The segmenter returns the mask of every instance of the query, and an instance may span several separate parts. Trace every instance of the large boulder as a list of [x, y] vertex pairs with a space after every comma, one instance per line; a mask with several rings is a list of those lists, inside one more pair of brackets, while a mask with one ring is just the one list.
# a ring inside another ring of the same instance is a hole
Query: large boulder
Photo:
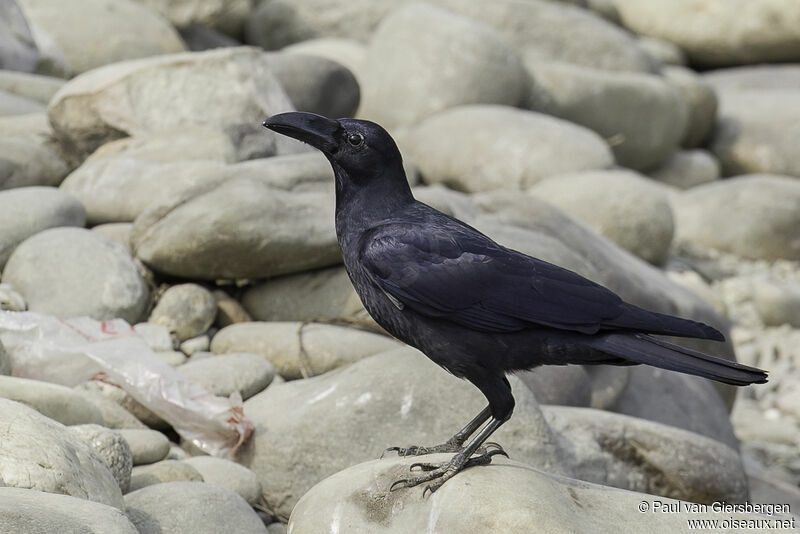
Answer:
[[607, 168], [614, 163], [613, 155], [607, 145], [598, 135], [583, 127], [546, 115], [505, 106], [484, 106], [461, 106], [438, 113], [425, 120], [408, 135], [407, 149], [417, 165], [425, 183], [441, 183], [462, 191], [474, 192], [501, 189], [515, 190], [524, 189], [549, 176], [576, 171]]
[[[17, 0], [30, 25], [38, 46], [43, 55], [64, 60], [70, 73], [78, 74], [109, 63], [162, 54], [180, 52], [186, 49], [176, 30], [155, 12], [132, 0], [85, 0], [66, 11], [58, 0]], [[87, 21], [91, 21], [91, 31], [87, 27]]]
[[745, 175], [700, 186], [684, 192], [673, 199], [673, 207], [676, 219], [676, 241], [732, 253], [745, 258], [774, 260], [782, 258], [793, 260], [800, 260], [800, 242], [797, 238], [797, 230], [800, 226], [800, 181], [792, 177], [773, 175]]
[[155, 270], [171, 275], [208, 280], [246, 278], [260, 278], [301, 271], [338, 263], [340, 254], [333, 226], [333, 204], [327, 192], [316, 190], [297, 190], [275, 187], [262, 177], [245, 175], [224, 179], [215, 179], [181, 191], [150, 205], [135, 221], [131, 237], [132, 247], [137, 257]]
[[0, 456], [0, 477], [7, 486], [33, 489], [46, 492], [69, 495], [123, 509], [124, 505], [119, 485], [104, 460], [89, 444], [62, 425], [19, 403], [5, 399], [0, 399], [0, 436], [3, 446]]
[[377, 29], [368, 47], [363, 70], [363, 99], [360, 109], [360, 115], [389, 127], [413, 125], [432, 114], [454, 106], [472, 104], [497, 104], [516, 105], [522, 101], [526, 85], [526, 74], [519, 56], [495, 31], [472, 20], [426, 4], [411, 4], [394, 12], [383, 20]]
[[556, 176], [538, 183], [529, 190], [532, 194], [553, 204], [568, 214], [640, 258], [657, 265], [663, 264], [668, 256], [674, 232], [674, 223], [668, 195], [663, 188], [635, 172], [622, 170], [592, 171]]
[[25, 187], [0, 192], [0, 272], [16, 247], [27, 238], [39, 232], [52, 227], [71, 226], [81, 227], [85, 224], [86, 216], [83, 206], [73, 195], [48, 187]]
[[65, 317], [88, 316], [98, 319], [124, 318], [131, 323], [137, 322], [145, 311], [149, 302], [149, 290], [132, 257], [122, 246], [86, 229], [78, 228], [53, 228], [39, 233], [21, 243], [14, 251], [6, 264], [2, 278], [3, 282], [10, 283], [25, 297], [29, 310]]
[[[395, 480], [408, 476], [409, 466], [420, 458], [390, 458], [362, 463], [329, 477], [314, 487], [299, 501], [292, 514], [289, 527], [292, 534], [312, 534], [320, 532], [334, 532], [346, 524], [348, 534], [400, 534], [408, 532], [426, 532], [432, 534], [445, 534], [457, 532], [500, 532], [508, 534], [526, 534], [533, 531], [561, 534], [580, 532], [692, 532], [688, 520], [717, 520], [764, 521], [764, 517], [756, 514], [717, 512], [677, 500], [605, 487], [548, 473], [516, 460], [510, 460], [496, 456], [490, 466], [472, 468], [458, 474], [427, 499], [420, 498], [424, 486], [388, 492], [388, 488]], [[447, 461], [450, 455], [434, 455], [424, 459], [433, 462]], [[792, 519], [780, 517], [789, 526]]]
[[71, 80], [61, 88], [50, 103], [49, 118], [60, 141], [78, 157], [84, 157], [104, 143], [130, 135], [145, 134], [189, 124], [213, 126], [224, 131], [236, 145], [238, 160], [297, 151], [297, 146], [289, 140], [264, 131], [259, 122], [265, 117], [292, 109], [291, 103], [270, 69], [265, 53], [253, 48], [235, 47], [193, 53], [173, 54], [120, 62], [95, 69]]
[[[259, 476], [266, 505], [280, 517], [287, 518], [297, 500], [316, 483], [328, 476], [351, 465], [377, 457], [389, 446], [428, 445], [444, 442], [485, 406], [485, 399], [473, 385], [448, 375], [419, 352], [408, 347], [376, 355], [326, 375], [269, 388], [245, 403], [244, 412], [255, 424], [255, 433], [237, 454], [237, 461], [253, 470]], [[553, 439], [531, 392], [516, 379], [511, 377], [516, 402], [516, 415], [494, 435], [512, 457], [550, 471], [563, 472]]]
[[638, 33], [671, 41], [681, 47], [693, 63], [708, 66], [800, 60], [800, 4], [791, 0], [765, 0], [754, 2], [747, 0], [653, 0], [647, 3], [636, 0], [616, 0], [616, 5], [624, 25]]
[[644, 73], [614, 72], [563, 63], [540, 61], [534, 58], [526, 63], [535, 83], [532, 92], [543, 93], [531, 98], [533, 109], [552, 114], [593, 130], [609, 141], [618, 164], [635, 169], [652, 167], [665, 159], [679, 147], [688, 123], [689, 109], [683, 94], [662, 78]]

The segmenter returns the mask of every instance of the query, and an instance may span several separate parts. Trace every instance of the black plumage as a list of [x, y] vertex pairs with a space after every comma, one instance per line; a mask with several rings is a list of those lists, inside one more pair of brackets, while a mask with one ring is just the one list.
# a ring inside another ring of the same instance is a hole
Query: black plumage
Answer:
[[[645, 310], [627, 303], [610, 290], [568, 270], [499, 245], [474, 228], [414, 199], [405, 176], [400, 153], [390, 135], [375, 123], [351, 119], [334, 120], [307, 113], [293, 112], [272, 116], [264, 126], [319, 148], [331, 162], [336, 180], [336, 231], [347, 271], [367, 311], [389, 333], [424, 352], [430, 359], [454, 374], [473, 382], [487, 398], [489, 406], [445, 444], [432, 447], [392, 448], [402, 454], [422, 454], [439, 451], [457, 452], [451, 461], [440, 465], [414, 464], [428, 472], [397, 482], [406, 487], [429, 481], [432, 492], [462, 468], [489, 462], [494, 454], [504, 454], [497, 444], [484, 444], [487, 437], [510, 417], [515, 405], [506, 373], [542, 365], [589, 364], [646, 364], [738, 385], [766, 382], [766, 372], [692, 350], [652, 337], [659, 335], [725, 340], [721, 333], [706, 324]], [[485, 422], [489, 421], [468, 444], [464, 444]]]

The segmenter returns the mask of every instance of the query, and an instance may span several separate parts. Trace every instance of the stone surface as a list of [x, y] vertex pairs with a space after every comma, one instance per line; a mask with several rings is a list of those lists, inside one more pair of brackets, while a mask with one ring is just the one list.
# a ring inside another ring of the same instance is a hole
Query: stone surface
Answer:
[[546, 177], [569, 172], [610, 167], [614, 161], [611, 151], [600, 137], [589, 130], [566, 121], [533, 112], [502, 106], [461, 106], [437, 114], [423, 121], [409, 137], [408, 150], [416, 163], [425, 183], [441, 183], [459, 190], [471, 192], [499, 189], [526, 189]]
[[266, 534], [266, 527], [245, 500], [235, 493], [220, 486], [198, 482], [169, 482], [150, 486], [125, 495], [126, 513], [141, 534], [155, 534], [167, 532], [177, 534], [217, 534], [221, 532], [234, 532], [242, 534]]
[[0, 310], [11, 311], [26, 311], [27, 307], [27, 304], [22, 296], [9, 284], [4, 284], [0, 283]]
[[[637, 41], [638, 45], [650, 56], [659, 63], [665, 66], [671, 65], [684, 66], [687, 61], [686, 56], [682, 49], [673, 43], [665, 40], [653, 37], [641, 36]], [[613, 0], [609, 0], [613, 5]]]
[[688, 148], [700, 147], [705, 145], [714, 127], [717, 114], [718, 99], [715, 91], [706, 81], [690, 69], [678, 66], [668, 66], [662, 69], [661, 73], [665, 80], [680, 92], [689, 105], [689, 115], [682, 139], [682, 146]]
[[549, 404], [573, 406], [590, 406], [592, 395], [591, 379], [584, 367], [575, 365], [565, 366], [544, 366], [516, 374], [534, 394], [539, 404]]
[[47, 121], [46, 114], [42, 112], [10, 116], [0, 116], [0, 189], [42, 185], [47, 186], [57, 186], [69, 172], [69, 167], [60, 149], [52, 138], [53, 131]]
[[121, 429], [119, 432], [128, 444], [132, 454], [133, 462], [134, 466], [154, 463], [164, 459], [167, 455], [170, 447], [169, 440], [160, 432], [148, 429]]
[[131, 492], [141, 489], [145, 487], [167, 482], [183, 481], [196, 482], [203, 482], [204, 480], [201, 474], [192, 466], [179, 460], [166, 459], [147, 465], [140, 465], [133, 468], [130, 481], [130, 490]]
[[727, 176], [751, 173], [770, 173], [800, 176], [800, 158], [793, 140], [800, 136], [800, 96], [794, 87], [790, 89], [753, 89], [719, 90], [719, 118], [709, 147], [721, 161], [723, 173]]
[[790, 0], [764, 0], [756, 3], [745, 0], [657, 0], [645, 3], [635, 0], [616, 0], [616, 5], [624, 25], [638, 33], [664, 39], [680, 46], [693, 63], [710, 66], [750, 63], [787, 61], [800, 59], [800, 5]]
[[16, 1], [8, 1], [0, 5], [0, 69], [29, 72], [35, 70], [40, 59], [37, 47], [25, 17]]
[[146, 429], [146, 426], [130, 412], [112, 400], [95, 391], [89, 391], [77, 387], [72, 389], [87, 401], [99, 411], [102, 419], [100, 423], [102, 426], [113, 429]]
[[2, 487], [0, 491], [0, 532], [42, 534], [56, 532], [63, 534], [138, 534], [137, 530], [118, 508], [79, 498], [20, 488]]
[[203, 385], [206, 389], [219, 396], [228, 397], [235, 392], [239, 392], [244, 400], [251, 397], [266, 388], [272, 380], [275, 374], [275, 367], [265, 358], [255, 354], [243, 353], [231, 353], [217, 356], [187, 363], [178, 367], [177, 371], [190, 380]]
[[76, 226], [81, 227], [85, 224], [86, 216], [83, 206], [73, 195], [48, 187], [25, 187], [0, 192], [0, 271], [2, 269], [14, 249], [27, 238], [47, 228], [66, 226]]
[[91, 380], [75, 386], [75, 389], [85, 391], [91, 394], [100, 395], [109, 400], [116, 403], [138, 419], [141, 422], [151, 428], [162, 429], [166, 429], [170, 427], [166, 422], [146, 407], [137, 401], [123, 389], [109, 380], [101, 381]]
[[800, 183], [795, 178], [773, 175], [745, 175], [693, 188], [684, 192], [673, 200], [673, 207], [676, 219], [676, 243], [687, 243], [732, 253], [745, 258], [772, 260], [782, 258], [800, 260], [800, 242], [797, 238], [797, 229], [800, 225]]
[[241, 176], [190, 189], [151, 205], [135, 222], [131, 240], [136, 256], [155, 270], [172, 275], [210, 280], [216, 279], [257, 278], [307, 270], [337, 263], [340, 257], [333, 226], [333, 205], [327, 193], [320, 191], [294, 191], [273, 187], [259, 177]]
[[235, 149], [229, 136], [218, 128], [200, 125], [186, 125], [180, 127], [113, 141], [100, 147], [84, 162], [64, 179], [60, 188], [75, 195], [86, 207], [88, 222], [92, 225], [109, 222], [131, 222], [155, 200], [190, 186], [210, 175], [220, 172], [224, 163], [234, 162], [236, 158]]
[[151, 322], [142, 322], [134, 325], [133, 327], [137, 335], [142, 338], [153, 351], [160, 352], [172, 351], [174, 347], [174, 343], [170, 331], [168, 327], [164, 325]]
[[241, 322], [251, 322], [253, 319], [245, 309], [240, 302], [221, 289], [218, 289], [213, 292], [217, 307], [217, 314], [215, 324], [216, 328], [222, 328], [229, 325]]
[[386, 336], [339, 326], [322, 324], [294, 322], [253, 322], [235, 324], [220, 330], [212, 341], [211, 350], [216, 353], [247, 352], [259, 355], [272, 363], [280, 375], [287, 379], [295, 379], [323, 374], [333, 369], [347, 365], [372, 355], [401, 346], [400, 342]]
[[0, 89], [0, 116], [7, 116], [31, 114], [35, 114], [45, 111], [44, 105], [34, 100], [8, 92]]
[[[460, 473], [427, 499], [421, 498], [422, 487], [387, 492], [393, 480], [406, 476], [410, 465], [419, 458], [392, 458], [368, 461], [331, 476], [313, 488], [298, 502], [290, 520], [289, 531], [295, 534], [333, 532], [344, 527], [352, 534], [399, 534], [407, 532], [426, 532], [432, 534], [460, 532], [501, 532], [511, 534], [527, 534], [534, 528], [538, 531], [556, 534], [582, 532], [690, 532], [687, 519], [764, 519], [757, 514], [687, 513], [680, 501], [600, 486], [548, 473], [520, 462], [495, 456], [491, 466], [473, 468]], [[429, 461], [446, 461], [449, 455], [428, 456]], [[653, 507], [658, 500], [659, 507], [640, 512], [641, 502]], [[675, 513], [663, 513], [669, 507]]]
[[674, 230], [674, 221], [667, 194], [650, 180], [631, 171], [614, 170], [610, 171], [592, 171], [556, 176], [538, 183], [530, 189], [531, 194], [549, 202], [563, 210], [568, 214], [637, 256], [653, 264], [660, 265], [666, 260], [671, 246]]
[[319, 56], [339, 63], [347, 68], [359, 82], [359, 88], [362, 84], [361, 80], [366, 54], [366, 46], [354, 39], [340, 38], [317, 38], [299, 42], [283, 48], [282, 52], [289, 54], [302, 54]]
[[0, 376], [0, 397], [18, 402], [26, 405], [47, 417], [65, 425], [92, 424], [102, 424], [102, 415], [94, 406], [70, 388], [61, 385], [18, 377]]
[[631, 367], [628, 383], [622, 394], [609, 410], [619, 413], [679, 428], [705, 436], [737, 449], [739, 444], [729, 420], [727, 406], [711, 383], [706, 380], [696, 377], [645, 366]]
[[713, 155], [703, 149], [678, 151], [656, 168], [647, 173], [650, 177], [664, 184], [681, 189], [688, 189], [718, 180], [720, 176], [720, 164]]
[[123, 509], [122, 493], [117, 482], [101, 456], [85, 441], [72, 433], [64, 426], [19, 403], [0, 398], [0, 440], [4, 444], [0, 457], [0, 475], [6, 486], [35, 489], [40, 491], [69, 495]]
[[746, 478], [738, 451], [712, 439], [693, 433], [640, 419], [587, 408], [544, 406], [543, 411], [553, 431], [568, 441], [569, 445], [562, 444], [562, 450], [566, 455], [576, 477], [588, 481], [661, 496], [709, 504], [716, 501], [743, 502], [747, 497]]
[[792, 284], [770, 279], [760, 279], [754, 281], [753, 294], [753, 300], [757, 311], [763, 323], [768, 326], [778, 326], [787, 324], [800, 329], [800, 284]]
[[259, 505], [261, 500], [261, 487], [257, 477], [251, 470], [237, 463], [226, 459], [209, 456], [198, 456], [185, 459], [183, 462], [193, 467], [202, 475], [204, 482], [221, 486], [237, 493], [252, 506]]
[[[150, 10], [131, 0], [85, 0], [73, 9], [65, 12], [57, 0], [17, 0], [30, 25], [38, 46], [43, 55], [64, 59], [70, 72], [75, 75], [109, 63], [159, 54], [179, 52], [185, 49], [179, 35], [166, 21]], [[84, 21], [92, 19], [93, 31], [85, 31]]]
[[181, 341], [198, 336], [206, 332], [213, 323], [216, 315], [216, 303], [213, 296], [209, 290], [197, 284], [179, 284], [168, 288], [165, 292], [161, 294], [155, 307], [148, 318], [148, 322], [164, 326]]
[[291, 109], [290, 101], [269, 69], [263, 53], [253, 48], [236, 47], [194, 53], [174, 54], [117, 63], [99, 68], [71, 80], [56, 94], [50, 104], [49, 117], [58, 138], [74, 153], [85, 156], [104, 143], [130, 135], [140, 135], [190, 124], [208, 125], [223, 130], [237, 147], [237, 160], [268, 156], [284, 151], [293, 152], [299, 149], [289, 140], [264, 131], [258, 119]]
[[91, 228], [92, 231], [97, 233], [106, 238], [121, 245], [130, 252], [130, 235], [132, 227], [132, 223], [124, 223], [107, 223], [98, 225]]
[[127, 492], [131, 483], [131, 473], [133, 465], [132, 454], [127, 442], [119, 433], [99, 425], [88, 424], [71, 426], [67, 428], [80, 438], [85, 440], [103, 459], [114, 476], [123, 494]]
[[11, 374], [12, 370], [12, 363], [10, 357], [4, 347], [1, 341], [0, 344], [0, 375], [7, 376]]
[[360, 95], [359, 85], [354, 76], [346, 67], [336, 61], [315, 55], [275, 53], [268, 56], [268, 66], [278, 80], [294, 106], [297, 110], [310, 112], [333, 118], [353, 116], [359, 105]]
[[[12, 284], [26, 299], [29, 310], [65, 317], [88, 316], [98, 319], [122, 318], [134, 324], [146, 309], [149, 298], [149, 291], [131, 256], [123, 247], [88, 230], [75, 228], [53, 228], [39, 233], [21, 243], [7, 261], [3, 274], [3, 282]], [[31, 270], [29, 265], [37, 265], [37, 269]]]
[[[448, 375], [420, 353], [410, 348], [403, 348], [371, 357], [331, 373], [270, 388], [245, 403], [245, 413], [256, 425], [255, 433], [239, 452], [236, 459], [259, 475], [266, 506], [280, 518], [287, 518], [293, 506], [306, 491], [322, 479], [350, 465], [376, 457], [388, 446], [429, 445], [443, 442], [484, 407], [485, 399], [473, 385]], [[493, 436], [514, 458], [556, 472], [562, 470], [554, 443], [532, 393], [515, 378], [511, 377], [516, 403], [515, 416]]]
[[496, 32], [469, 19], [429, 5], [411, 4], [395, 11], [383, 20], [370, 41], [364, 63], [362, 101], [359, 111], [361, 116], [379, 123], [388, 128], [415, 124], [432, 114], [458, 105], [477, 104], [498, 104], [515, 105], [521, 102], [524, 96], [526, 76], [521, 60]]
[[545, 94], [532, 98], [543, 103], [531, 107], [592, 129], [608, 141], [618, 162], [624, 166], [636, 169], [643, 169], [654, 166], [668, 157], [680, 144], [689, 119], [689, 108], [681, 92], [659, 77], [643, 73], [613, 72], [561, 63], [539, 61], [535, 59], [525, 62], [536, 83], [533, 90]]
[[335, 319], [349, 321], [359, 324], [370, 324], [377, 327], [364, 308], [343, 266], [338, 266], [302, 273], [274, 278], [249, 288], [242, 297], [242, 304], [252, 317], [261, 321], [322, 321]]
[[241, 27], [243, 21], [253, 4], [253, 0], [136, 0], [159, 13], [179, 29], [195, 25], [204, 25], [217, 28], [231, 28]]
[[32, 74], [10, 70], [0, 70], [0, 90], [9, 93], [26, 97], [46, 105], [52, 97], [65, 82], [65, 80], [56, 77]]

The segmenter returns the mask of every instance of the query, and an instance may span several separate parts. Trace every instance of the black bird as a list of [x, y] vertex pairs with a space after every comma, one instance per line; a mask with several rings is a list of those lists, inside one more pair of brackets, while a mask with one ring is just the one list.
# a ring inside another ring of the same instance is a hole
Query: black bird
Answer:
[[405, 175], [400, 152], [390, 135], [376, 123], [352, 119], [334, 120], [302, 111], [277, 114], [264, 122], [265, 127], [304, 142], [320, 150], [331, 163], [335, 176], [336, 206], [335, 227], [346, 270], [367, 311], [387, 332], [421, 351], [446, 370], [473, 383], [486, 397], [489, 405], [447, 442], [433, 447], [390, 448], [402, 455], [419, 455], [434, 452], [456, 452], [452, 460], [441, 464], [419, 463], [422, 474], [395, 482], [390, 489], [430, 482], [426, 490], [434, 491], [465, 467], [489, 463], [494, 454], [505, 454], [497, 444], [484, 441], [511, 416], [515, 404], [506, 373], [546, 365], [585, 364], [646, 364], [737, 385], [767, 382], [767, 372], [662, 341], [651, 334], [722, 340], [725, 336], [706, 324], [645, 310], [627, 303], [610, 290], [568, 270], [504, 247], [466, 224], [414, 199]]

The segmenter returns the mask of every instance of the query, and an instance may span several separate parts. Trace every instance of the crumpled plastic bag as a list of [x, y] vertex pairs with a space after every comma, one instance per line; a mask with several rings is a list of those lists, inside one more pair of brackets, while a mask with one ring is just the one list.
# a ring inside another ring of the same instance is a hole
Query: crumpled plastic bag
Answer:
[[181, 436], [209, 454], [217, 456], [231, 456], [253, 431], [253, 424], [244, 416], [241, 396], [235, 393], [230, 399], [216, 396], [201, 386], [186, 379], [154, 353], [128, 322], [121, 319], [100, 321], [85, 317], [62, 319], [40, 313], [0, 311], [0, 339], [11, 357], [13, 375], [71, 386], [105, 374], [134, 398], [170, 424]]

